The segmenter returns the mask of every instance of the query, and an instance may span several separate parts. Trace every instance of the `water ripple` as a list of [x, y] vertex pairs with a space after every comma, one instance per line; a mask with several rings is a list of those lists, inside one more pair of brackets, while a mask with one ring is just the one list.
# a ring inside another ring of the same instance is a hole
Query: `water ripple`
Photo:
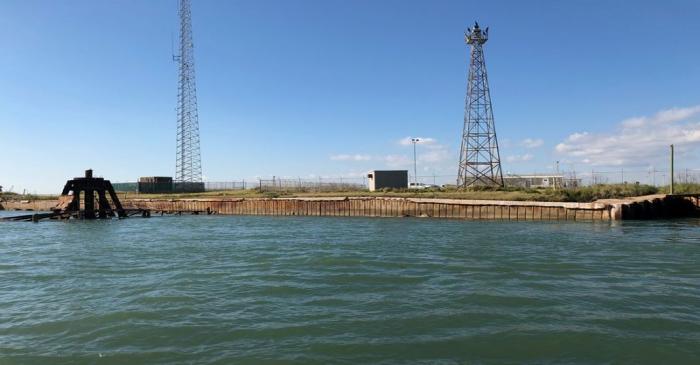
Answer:
[[588, 224], [560, 222], [475, 222], [417, 219], [186, 216], [99, 222], [6, 223], [0, 232], [0, 364], [49, 363], [53, 364], [332, 363], [431, 363], [700, 363], [700, 224], [696, 220]]

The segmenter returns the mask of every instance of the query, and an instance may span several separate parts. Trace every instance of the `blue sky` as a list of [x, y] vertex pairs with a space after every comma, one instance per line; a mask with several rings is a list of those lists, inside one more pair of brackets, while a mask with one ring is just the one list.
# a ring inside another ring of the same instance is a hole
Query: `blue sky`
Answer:
[[[557, 159], [563, 170], [665, 169], [667, 144], [679, 145], [679, 167], [700, 167], [696, 158], [700, 137], [700, 21], [700, 2], [694, 1], [295, 1], [193, 1], [193, 22], [202, 149], [203, 174], [210, 181], [252, 179], [258, 176], [358, 176], [371, 169], [412, 167], [412, 148], [400, 142], [410, 136], [424, 137], [428, 142], [419, 146], [419, 175], [455, 175], [462, 126], [468, 52], [463, 40], [464, 29], [476, 20], [491, 29], [485, 53], [504, 170], [516, 173], [551, 172]], [[127, 1], [4, 1], [0, 2], [0, 185], [30, 192], [57, 192], [64, 181], [89, 167], [113, 181], [132, 181], [141, 176], [175, 174], [175, 112], [177, 70], [171, 58], [171, 38], [177, 31], [177, 0]]]

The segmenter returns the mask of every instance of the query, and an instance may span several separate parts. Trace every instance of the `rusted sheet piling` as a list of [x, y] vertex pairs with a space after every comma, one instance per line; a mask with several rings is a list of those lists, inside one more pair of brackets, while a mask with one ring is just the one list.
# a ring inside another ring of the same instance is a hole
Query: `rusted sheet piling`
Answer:
[[[691, 195], [656, 195], [617, 200], [602, 200], [590, 203], [511, 201], [369, 197], [258, 198], [206, 199], [130, 199], [123, 202], [126, 209], [135, 210], [149, 210], [155, 214], [211, 214], [236, 215], [313, 216], [376, 217], [425, 217], [474, 220], [540, 220], [599, 221], [641, 219], [653, 219], [696, 216], [700, 205], [699, 194]], [[56, 205], [55, 201], [2, 202], [6, 210], [26, 210], [45, 211]]]
[[457, 219], [514, 220], [579, 220], [596, 221], [612, 219], [610, 205], [597, 203], [527, 202], [479, 200], [433, 199], [374, 197], [333, 197], [329, 198], [274, 198], [220, 199], [130, 199], [125, 204], [134, 209], [148, 209], [154, 212], [174, 213], [181, 212], [206, 212], [210, 214], [245, 215], [305, 216], [425, 217]]

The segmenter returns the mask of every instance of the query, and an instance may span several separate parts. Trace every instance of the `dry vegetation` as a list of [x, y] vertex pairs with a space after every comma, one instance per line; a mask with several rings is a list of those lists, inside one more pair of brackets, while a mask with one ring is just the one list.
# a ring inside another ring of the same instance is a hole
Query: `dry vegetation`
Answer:
[[[647, 185], [625, 184], [608, 184], [564, 190], [511, 188], [463, 190], [446, 188], [418, 190], [394, 189], [386, 189], [381, 191], [371, 192], [364, 190], [325, 192], [289, 191], [262, 192], [256, 189], [219, 191], [201, 193], [167, 194], [151, 194], [119, 193], [120, 197], [152, 199], [159, 198], [165, 199], [192, 198], [265, 198], [288, 197], [343, 197], [364, 196], [387, 197], [457, 199], [486, 200], [539, 201], [591, 202], [600, 199], [622, 198], [668, 192], [667, 188], [659, 188]], [[700, 184], [694, 184], [690, 186], [676, 186], [676, 193], [700, 193]]]
[[[358, 196], [421, 198], [463, 199], [480, 200], [542, 201], [585, 202], [589, 202], [601, 199], [621, 198], [669, 192], [668, 187], [656, 187], [647, 185], [625, 184], [605, 184], [566, 190], [509, 188], [491, 189], [462, 190], [451, 188], [440, 188], [420, 190], [392, 189], [386, 189], [382, 191], [371, 192], [364, 190], [325, 192], [297, 191], [284, 191], [266, 192], [255, 189], [218, 191], [199, 193], [145, 194], [118, 192], [120, 199], [182, 199], [205, 198], [265, 198], [288, 197], [349, 197]], [[23, 195], [12, 193], [1, 193], [0, 199], [9, 200], [27, 200], [56, 199], [56, 196], [44, 195]], [[700, 193], [700, 184], [676, 184], [674, 193], [681, 194]]]
[[8, 201], [15, 200], [54, 200], [59, 197], [56, 195], [51, 195], [29, 194], [22, 194], [11, 192], [0, 192], [0, 200], [4, 200]]

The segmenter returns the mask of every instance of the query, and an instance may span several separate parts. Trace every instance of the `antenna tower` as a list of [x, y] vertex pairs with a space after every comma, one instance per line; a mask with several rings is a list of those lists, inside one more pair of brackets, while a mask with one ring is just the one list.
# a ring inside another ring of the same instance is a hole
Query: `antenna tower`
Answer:
[[471, 46], [467, 93], [465, 103], [465, 111], [458, 173], [457, 186], [464, 188], [475, 186], [503, 186], [503, 182], [498, 145], [494, 122], [486, 68], [483, 50], [483, 46], [488, 39], [488, 27], [482, 31], [477, 22], [472, 29], [468, 28], [465, 34], [465, 42]]
[[175, 181], [180, 182], [200, 183], [202, 179], [200, 144], [194, 64], [193, 43], [191, 17], [191, 0], [179, 0], [180, 36], [179, 53], [173, 56], [173, 60], [179, 64], [179, 73], [177, 121], [176, 176]]

